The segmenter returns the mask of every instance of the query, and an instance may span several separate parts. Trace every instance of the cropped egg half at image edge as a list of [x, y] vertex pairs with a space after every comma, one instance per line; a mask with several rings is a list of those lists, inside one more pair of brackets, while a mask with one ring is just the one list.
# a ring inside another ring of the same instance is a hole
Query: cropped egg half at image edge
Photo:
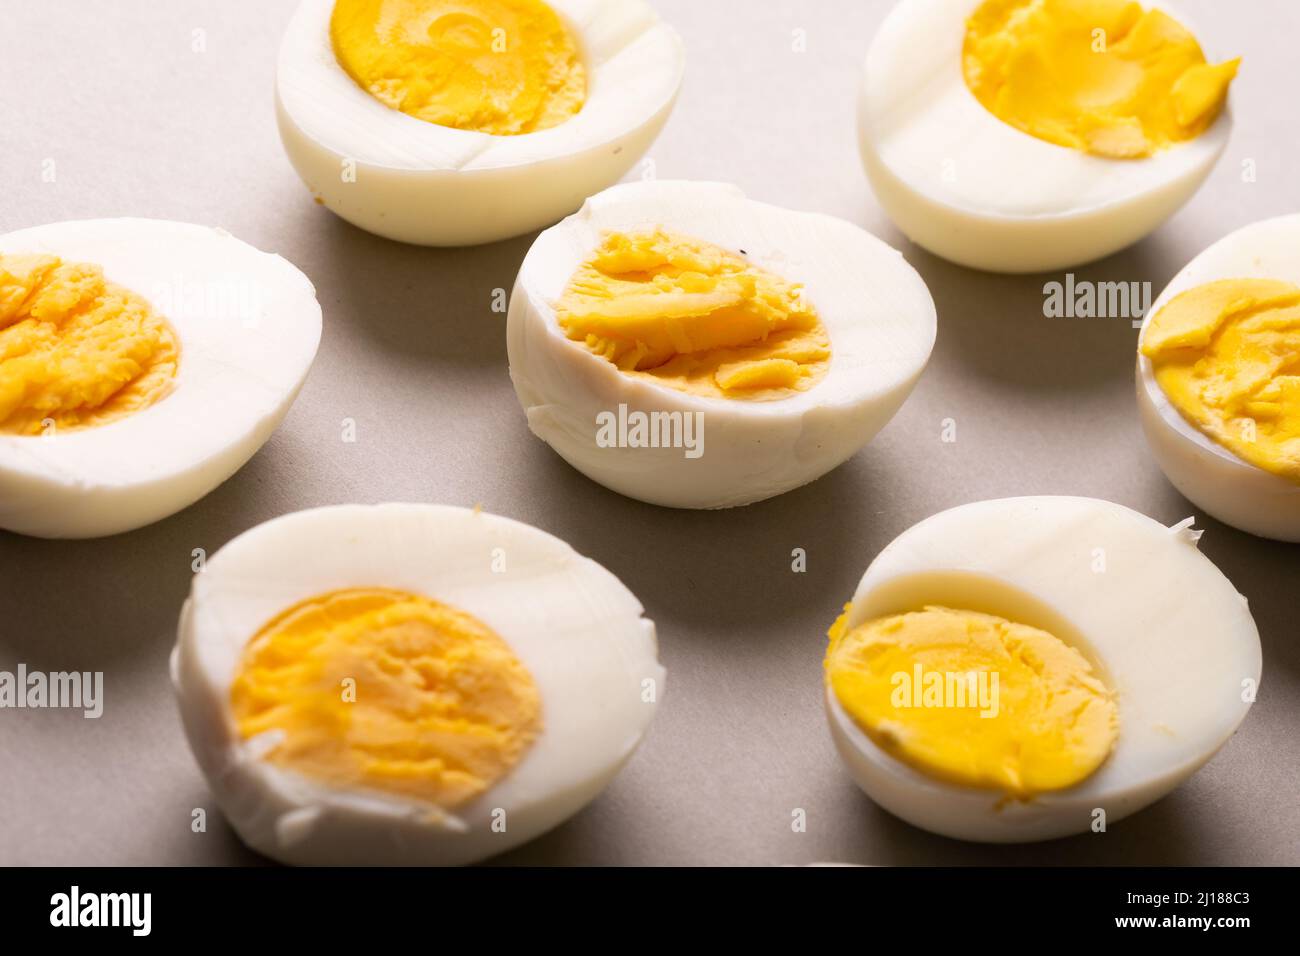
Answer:
[[1094, 261], [1133, 244], [1155, 230], [1195, 194], [1226, 149], [1233, 124], [1227, 96], [1241, 62], [1237, 59], [1211, 60], [1175, 3], [1142, 4], [1087, 0], [1065, 4], [1043, 0], [903, 0], [891, 9], [869, 47], [857, 105], [860, 154], [876, 197], [893, 222], [916, 244], [957, 264], [992, 272], [1023, 273], [1051, 271]]

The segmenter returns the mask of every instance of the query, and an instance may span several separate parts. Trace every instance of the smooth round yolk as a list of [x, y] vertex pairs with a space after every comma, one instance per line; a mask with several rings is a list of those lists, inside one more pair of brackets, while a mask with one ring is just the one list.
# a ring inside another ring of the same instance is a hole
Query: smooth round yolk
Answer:
[[575, 41], [555, 11], [540, 0], [336, 0], [330, 26], [333, 49], [339, 64], [360, 86], [389, 107], [433, 124], [497, 135], [515, 135], [541, 130], [561, 124], [582, 109], [586, 94], [586, 72]]
[[1300, 484], [1300, 287], [1288, 282], [1264, 279], [1225, 279], [1183, 291], [1153, 316], [1143, 336], [1142, 351], [1151, 361], [1156, 381], [1171, 403], [1188, 422], [1250, 464]]
[[1001, 120], [1037, 138], [1107, 158], [1127, 159], [1147, 157], [1164, 148], [1200, 136], [1219, 115], [1240, 60], [1208, 65], [1196, 38], [1171, 16], [1129, 0], [985, 0], [968, 20], [962, 61], [966, 84], [979, 101]]
[[471, 615], [421, 596], [397, 590], [360, 588], [325, 593], [289, 608], [264, 626], [245, 647], [231, 690], [231, 705], [239, 735], [245, 740], [274, 732], [274, 744], [263, 759], [342, 789], [373, 789], [397, 794], [450, 809], [483, 793], [519, 762], [541, 730], [541, 698], [532, 676], [501, 637]]
[[626, 372], [686, 392], [712, 397], [766, 400], [784, 398], [812, 387], [827, 373], [831, 355], [828, 333], [800, 286], [758, 268], [740, 256], [704, 242], [658, 229], [638, 234], [611, 233], [572, 278], [554, 308], [565, 335]]
[[1119, 733], [1115, 699], [1081, 653], [1048, 632], [986, 614], [930, 606], [921, 611], [880, 618], [846, 631], [844, 615], [832, 625], [825, 667], [828, 684], [844, 710], [874, 743], [907, 765], [942, 780], [969, 787], [993, 789], [1020, 800], [1072, 786], [1089, 777], [1106, 759]]
[[179, 342], [172, 328], [142, 297], [105, 279], [99, 265], [63, 262], [56, 256], [36, 254], [0, 254], [0, 435], [45, 435], [106, 424], [150, 406], [168, 394], [173, 387], [179, 359]]

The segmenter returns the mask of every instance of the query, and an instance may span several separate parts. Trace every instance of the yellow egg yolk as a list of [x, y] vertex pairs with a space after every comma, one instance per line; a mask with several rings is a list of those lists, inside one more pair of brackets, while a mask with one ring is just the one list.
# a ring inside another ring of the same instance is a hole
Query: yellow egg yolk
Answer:
[[701, 396], [764, 400], [784, 398], [816, 385], [829, 368], [831, 352], [827, 332], [801, 287], [756, 267], [742, 257], [702, 241], [657, 230], [637, 234], [609, 233], [592, 258], [579, 268], [554, 308], [564, 333], [627, 374]]
[[447, 808], [465, 803], [484, 792], [517, 764], [541, 730], [541, 699], [532, 677], [504, 640], [478, 619], [455, 608], [412, 593], [378, 588], [354, 588], [327, 593], [292, 606], [264, 626], [246, 646], [230, 694], [237, 730], [244, 740], [275, 731], [277, 741], [264, 759], [338, 788], [379, 790]]
[[925, 610], [875, 619], [850, 630], [846, 628], [847, 611], [832, 625], [825, 663], [826, 679], [839, 704], [872, 741], [900, 761], [931, 776], [959, 785], [994, 790], [1020, 800], [1075, 785], [1088, 777], [1105, 761], [1119, 733], [1116, 702], [1084, 655], [1046, 631], [986, 614], [931, 606]]
[[1128, 159], [1147, 157], [1164, 148], [1200, 136], [1219, 115], [1240, 60], [1208, 65], [1195, 36], [1168, 15], [1129, 0], [985, 0], [967, 22], [963, 66], [966, 84], [979, 101], [999, 119], [1039, 139], [1107, 158]]
[[582, 108], [586, 95], [586, 72], [573, 37], [554, 10], [540, 0], [336, 0], [329, 27], [334, 53], [340, 65], [360, 86], [389, 107], [433, 124], [497, 135], [514, 135], [542, 130], [563, 123]]
[[1143, 336], [1142, 353], [1150, 359], [1157, 382], [1172, 404], [1189, 423], [1250, 464], [1300, 484], [1300, 288], [1288, 282], [1263, 279], [1229, 279], [1204, 284], [1181, 293], [1153, 316]]
[[179, 358], [178, 339], [168, 322], [156, 313], [144, 298], [105, 279], [100, 266], [82, 263], [65, 263], [53, 255], [3, 253], [0, 257], [0, 435], [44, 435], [102, 425], [148, 407], [167, 395], [173, 386]]

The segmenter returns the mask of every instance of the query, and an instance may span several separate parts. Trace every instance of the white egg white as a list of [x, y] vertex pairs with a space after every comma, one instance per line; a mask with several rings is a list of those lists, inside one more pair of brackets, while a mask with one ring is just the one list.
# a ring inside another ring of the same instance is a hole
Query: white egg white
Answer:
[[[869, 180], [883, 209], [912, 241], [955, 263], [988, 271], [1020, 273], [1056, 270], [1102, 258], [1147, 236], [1189, 200], [1208, 176], [1229, 142], [1232, 120], [1228, 108], [1202, 136], [1144, 159], [1114, 160], [1046, 142], [1012, 127], [984, 108], [966, 84], [961, 60], [967, 21], [982, 0], [901, 0], [882, 24], [867, 55], [859, 101], [859, 143]], [[1170, 14], [1195, 33], [1194, 25], [1171, 4], [1162, 1], [1149, 5]]]
[[[651, 503], [684, 508], [722, 508], [755, 502], [806, 484], [841, 464], [868, 443], [902, 405], [926, 365], [937, 333], [935, 306], [924, 281], [895, 250], [853, 224], [827, 216], [797, 212], [749, 200], [735, 187], [718, 182], [650, 181], [619, 185], [590, 198], [578, 213], [541, 234], [524, 259], [510, 301], [507, 338], [511, 377], [532, 431], [582, 473], [616, 492]], [[828, 374], [814, 387], [783, 400], [755, 401], [697, 396], [625, 373], [563, 334], [553, 308], [576, 270], [611, 231], [636, 232], [658, 228], [706, 241], [744, 256], [755, 265], [804, 286], [804, 295], [817, 311], [829, 335], [832, 357]], [[609, 447], [601, 442], [600, 416], [620, 416], [698, 415], [703, 437], [698, 458], [679, 447]]]
[[1174, 789], [1214, 755], [1244, 719], [1261, 675], [1261, 643], [1245, 599], [1197, 548], [1190, 520], [1171, 529], [1120, 505], [1088, 498], [1030, 497], [977, 502], [934, 515], [900, 535], [870, 564], [854, 596], [846, 624], [851, 628], [873, 619], [936, 604], [991, 614], [1050, 631], [1083, 653], [1117, 696], [1120, 735], [1102, 767], [1078, 785], [1018, 803], [996, 792], [951, 784], [917, 771], [875, 745], [848, 715], [828, 686], [825, 701], [834, 742], [857, 784], [881, 807], [918, 827], [953, 838], [990, 842], [1036, 841], [1089, 831], [1099, 821], [1109, 825], [1147, 806]]
[[642, 0], [547, 0], [577, 40], [587, 70], [588, 96], [581, 110], [563, 124], [533, 133], [502, 136], [435, 125], [386, 106], [359, 86], [336, 61], [328, 31], [334, 0], [303, 0], [290, 22], [279, 53], [275, 94], [280, 135], [291, 162], [312, 193], [337, 215], [367, 231], [399, 241], [438, 246], [469, 245], [499, 240], [540, 228], [577, 209], [587, 196], [617, 181], [639, 160], [663, 127], [675, 101], [685, 65], [681, 38]]
[[1206, 283], [1229, 279], [1274, 279], [1300, 285], [1300, 215], [1289, 215], [1255, 223], [1232, 233], [1199, 254], [1172, 280], [1148, 311], [1139, 340], [1137, 387], [1139, 411], [1147, 441], [1162, 470], [1179, 491], [1204, 512], [1229, 525], [1258, 536], [1300, 543], [1300, 485], [1248, 463], [1189, 423], [1171, 403], [1155, 379], [1152, 363], [1139, 349], [1152, 318], [1177, 295]]
[[170, 322], [180, 342], [180, 358], [173, 390], [154, 405], [101, 426], [37, 436], [0, 436], [0, 527], [41, 537], [92, 537], [127, 531], [169, 516], [198, 500], [239, 469], [265, 442], [286, 414], [314, 359], [321, 332], [321, 312], [311, 281], [284, 258], [258, 250], [217, 228], [141, 218], [56, 222], [0, 236], [1, 253], [43, 253], [102, 266], [106, 278], [144, 297]]
[[[187, 738], [222, 810], [245, 844], [281, 862], [312, 865], [463, 864], [505, 851], [556, 826], [594, 798], [628, 760], [645, 734], [663, 690], [665, 672], [658, 662], [655, 629], [637, 600], [610, 572], [551, 535], [519, 522], [467, 509], [420, 504], [333, 506], [286, 515], [252, 529], [217, 551], [194, 581], [181, 617], [171, 673]], [[298, 602], [333, 590], [380, 585], [415, 592], [472, 614], [496, 631], [530, 672], [542, 698], [542, 730], [519, 764], [472, 802], [442, 813], [431, 805], [383, 792], [339, 789], [265, 761], [262, 741], [240, 739], [229, 706], [232, 682], [245, 645], [270, 619]]]

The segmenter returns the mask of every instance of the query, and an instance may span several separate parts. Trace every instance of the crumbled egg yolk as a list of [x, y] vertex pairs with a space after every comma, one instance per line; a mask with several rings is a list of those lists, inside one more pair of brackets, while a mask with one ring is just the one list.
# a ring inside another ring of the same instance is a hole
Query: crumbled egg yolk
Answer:
[[754, 266], [743, 258], [706, 242], [657, 230], [637, 234], [611, 233], [575, 274], [554, 308], [564, 333], [630, 375], [643, 377], [668, 387], [702, 396], [763, 400], [784, 398], [814, 386], [826, 373], [831, 356], [828, 334], [801, 287]]
[[1119, 733], [1115, 699], [1081, 653], [1046, 631], [982, 613], [929, 606], [925, 610], [875, 619], [848, 631], [845, 612], [830, 629], [825, 666], [828, 683], [844, 710], [872, 741], [894, 757], [920, 771], [957, 785], [997, 790], [1018, 800], [1076, 785], [1094, 772], [1106, 759]]
[[1165, 147], [1200, 136], [1218, 116], [1241, 60], [1209, 65], [1194, 35], [1167, 14], [1128, 0], [985, 0], [968, 21], [962, 62], [967, 86], [985, 107], [1003, 121], [1037, 138], [1107, 158], [1127, 159], [1148, 157]]
[[573, 37], [554, 10], [540, 0], [336, 0], [331, 17], [330, 38], [339, 64], [360, 86], [389, 107], [433, 124], [497, 135], [515, 135], [546, 129], [563, 123], [582, 108], [586, 95], [586, 72]]
[[1142, 353], [1151, 360], [1157, 383], [1173, 405], [1188, 422], [1250, 464], [1300, 484], [1300, 287], [1288, 282], [1264, 279], [1229, 279], [1204, 284], [1181, 293], [1152, 317], [1142, 341]]
[[373, 789], [410, 797], [445, 809], [460, 805], [484, 792], [519, 762], [541, 730], [541, 698], [531, 675], [499, 635], [468, 613], [412, 593], [380, 588], [354, 588], [327, 593], [294, 605], [264, 626], [246, 646], [230, 694], [237, 730], [244, 740], [275, 731], [277, 740], [264, 759], [337, 787]]
[[155, 313], [146, 300], [127, 289], [106, 280], [99, 265], [64, 262], [56, 256], [37, 254], [4, 254], [0, 256], [0, 434], [39, 435], [103, 425], [150, 406], [168, 394], [174, 384], [179, 355], [178, 339], [167, 321]]

